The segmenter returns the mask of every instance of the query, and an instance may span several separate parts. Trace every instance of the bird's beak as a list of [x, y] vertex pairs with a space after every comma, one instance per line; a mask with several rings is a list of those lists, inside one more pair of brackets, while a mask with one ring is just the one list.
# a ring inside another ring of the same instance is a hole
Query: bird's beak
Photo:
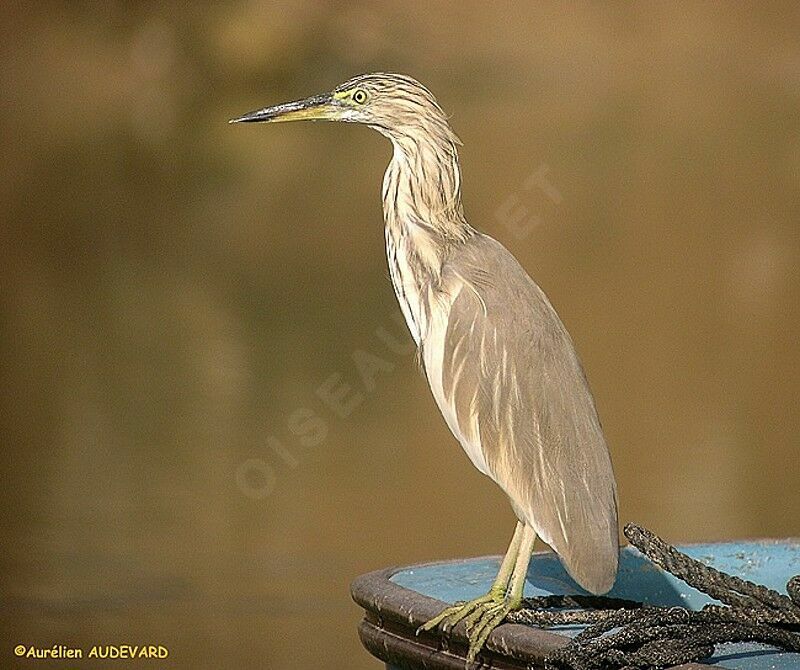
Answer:
[[261, 109], [230, 120], [229, 123], [253, 122], [278, 122], [302, 120], [334, 120], [338, 118], [341, 110], [331, 94], [322, 94], [299, 100]]

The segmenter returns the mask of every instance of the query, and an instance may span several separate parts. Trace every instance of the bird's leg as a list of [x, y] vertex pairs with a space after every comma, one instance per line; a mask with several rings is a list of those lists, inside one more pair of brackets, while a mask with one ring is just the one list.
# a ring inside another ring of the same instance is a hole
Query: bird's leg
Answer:
[[524, 525], [518, 521], [511, 542], [492, 586], [487, 594], [478, 598], [468, 601], [458, 601], [421, 626], [416, 632], [427, 631], [441, 625], [443, 630], [447, 631], [463, 619], [475, 612], [481, 612], [483, 607], [488, 604], [497, 605], [503, 603], [517, 560], [523, 535]]
[[469, 616], [465, 621], [467, 628], [467, 635], [470, 643], [467, 658], [468, 665], [474, 661], [492, 630], [502, 623], [510, 612], [519, 609], [522, 602], [524, 586], [528, 567], [536, 535], [532, 528], [526, 525], [521, 535], [521, 539], [514, 566], [504, 598], [500, 601], [485, 605]]

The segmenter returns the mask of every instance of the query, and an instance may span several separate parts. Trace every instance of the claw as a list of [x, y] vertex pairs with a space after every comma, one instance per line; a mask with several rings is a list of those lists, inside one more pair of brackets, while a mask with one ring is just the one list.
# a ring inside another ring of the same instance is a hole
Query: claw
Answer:
[[466, 636], [469, 643], [465, 667], [471, 667], [492, 631], [504, 621], [508, 613], [519, 608], [522, 602], [526, 575], [536, 534], [530, 526], [518, 522], [510, 545], [491, 588], [486, 595], [467, 602], [459, 602], [445, 609], [436, 616], [419, 627], [416, 632], [429, 631], [440, 625], [443, 634], [447, 635], [452, 627], [462, 621], [465, 625]]
[[417, 629], [416, 635], [423, 631], [429, 631], [441, 624], [442, 631], [446, 633], [450, 630], [460, 621], [487, 601], [493, 600], [496, 596], [490, 593], [470, 601], [459, 601], [446, 608], [435, 617], [425, 623]]
[[467, 665], [471, 664], [476, 658], [492, 631], [503, 622], [508, 614], [513, 608], [507, 603], [503, 603], [486, 610], [475, 625], [470, 631], [468, 635], [470, 642], [467, 657]]
[[[465, 629], [468, 637], [469, 638], [474, 625], [483, 618], [485, 609], [481, 607], [476, 607], [473, 611], [466, 616], [464, 618]], [[497, 601], [490, 601], [486, 603], [486, 608], [492, 608], [498, 605], [502, 600]]]
[[451, 606], [446, 608], [435, 617], [424, 624], [417, 629], [417, 635], [423, 631], [428, 631], [439, 626], [444, 634], [448, 633], [459, 622], [464, 621], [469, 646], [467, 656], [467, 663], [468, 667], [474, 662], [492, 631], [503, 622], [509, 612], [516, 608], [502, 593], [491, 592], [481, 597], [465, 602], [458, 602]]

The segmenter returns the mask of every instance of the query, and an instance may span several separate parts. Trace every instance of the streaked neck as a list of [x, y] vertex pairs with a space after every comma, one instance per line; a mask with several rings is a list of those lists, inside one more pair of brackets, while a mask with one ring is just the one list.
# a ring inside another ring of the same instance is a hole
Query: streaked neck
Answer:
[[449, 135], [397, 133], [389, 135], [394, 147], [393, 157], [385, 173], [383, 185], [383, 208], [387, 227], [402, 225], [413, 225], [446, 242], [464, 241], [473, 231], [465, 221], [461, 201], [460, 184], [461, 178], [457, 151], [452, 133], [446, 128]]

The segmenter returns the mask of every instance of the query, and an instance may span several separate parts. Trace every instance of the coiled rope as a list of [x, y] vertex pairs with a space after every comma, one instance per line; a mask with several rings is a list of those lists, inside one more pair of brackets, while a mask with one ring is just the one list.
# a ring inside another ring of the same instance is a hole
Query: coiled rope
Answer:
[[800, 652], [800, 575], [793, 576], [787, 584], [787, 595], [715, 569], [685, 555], [647, 529], [632, 523], [625, 526], [624, 533], [630, 543], [656, 565], [722, 604], [707, 604], [700, 612], [677, 607], [660, 607], [616, 598], [576, 595], [539, 597], [526, 599], [524, 609], [509, 614], [507, 621], [541, 627], [582, 624], [588, 626], [567, 644], [544, 659], [547, 670], [628, 670], [667, 667], [711, 658], [717, 644], [732, 642], [756, 642], [768, 644], [789, 651]]

